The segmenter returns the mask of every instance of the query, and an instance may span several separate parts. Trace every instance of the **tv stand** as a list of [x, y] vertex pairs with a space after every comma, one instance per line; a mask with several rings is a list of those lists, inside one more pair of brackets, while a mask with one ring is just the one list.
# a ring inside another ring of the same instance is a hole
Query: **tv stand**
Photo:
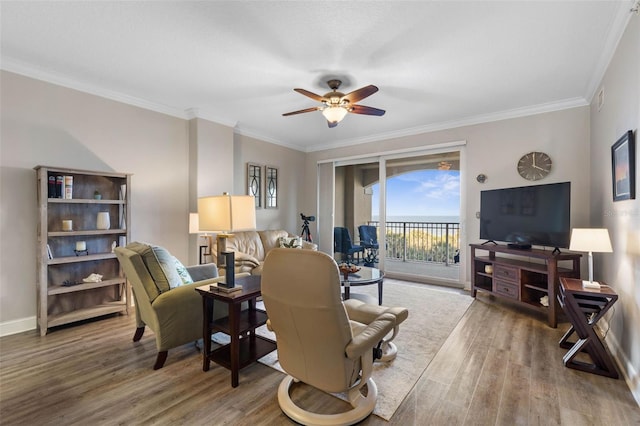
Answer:
[[525, 244], [527, 243], [522, 244], [518, 243], [509, 243], [508, 246], [509, 248], [517, 250], [528, 250], [532, 248], [531, 244]]
[[[478, 291], [487, 293], [520, 306], [545, 314], [550, 327], [556, 328], [558, 315], [560, 308], [556, 297], [559, 291], [559, 277], [580, 278], [580, 264], [581, 254], [571, 253], [557, 253], [539, 249], [531, 249], [527, 250], [515, 249], [503, 244], [488, 246], [481, 244], [470, 244], [471, 252], [471, 296], [475, 298]], [[544, 306], [540, 300], [547, 295], [548, 306]], [[488, 252], [488, 255], [478, 255], [477, 251]], [[569, 265], [558, 266], [563, 261]]]

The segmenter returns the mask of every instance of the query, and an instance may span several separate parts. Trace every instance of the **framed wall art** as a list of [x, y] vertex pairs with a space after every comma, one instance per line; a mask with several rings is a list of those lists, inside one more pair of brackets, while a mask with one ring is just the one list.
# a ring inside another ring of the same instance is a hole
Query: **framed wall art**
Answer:
[[257, 164], [253, 163], [247, 163], [247, 195], [251, 195], [255, 197], [255, 207], [259, 209], [262, 205], [262, 165]]
[[611, 147], [612, 169], [613, 201], [617, 201], [635, 199], [635, 144], [633, 131], [629, 130]]
[[278, 168], [271, 166], [265, 166], [265, 208], [269, 209], [278, 207]]

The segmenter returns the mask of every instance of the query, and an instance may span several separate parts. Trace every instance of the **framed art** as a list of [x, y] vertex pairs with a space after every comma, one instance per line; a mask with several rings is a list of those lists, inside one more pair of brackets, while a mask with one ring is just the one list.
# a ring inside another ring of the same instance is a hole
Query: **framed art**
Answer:
[[247, 163], [247, 195], [251, 195], [255, 197], [255, 207], [259, 209], [262, 205], [262, 165], [251, 163]]
[[278, 168], [271, 166], [265, 166], [265, 208], [269, 209], [278, 207]]
[[629, 130], [611, 147], [612, 169], [613, 201], [617, 201], [635, 199], [635, 153], [634, 136], [633, 131]]

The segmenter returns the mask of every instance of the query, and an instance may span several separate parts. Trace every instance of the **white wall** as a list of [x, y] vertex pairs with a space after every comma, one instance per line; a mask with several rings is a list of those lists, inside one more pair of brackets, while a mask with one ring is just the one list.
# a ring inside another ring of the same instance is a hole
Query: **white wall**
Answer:
[[[315, 196], [305, 198], [305, 210], [312, 212], [317, 211], [316, 183], [317, 161], [378, 153], [396, 150], [430, 146], [457, 141], [466, 141], [466, 147], [462, 150], [463, 161], [466, 165], [466, 170], [462, 170], [461, 185], [465, 189], [466, 198], [462, 204], [466, 210], [461, 213], [462, 234], [467, 243], [479, 241], [479, 221], [474, 215], [480, 209], [480, 190], [529, 185], [533, 183], [522, 179], [517, 172], [516, 165], [522, 155], [531, 151], [543, 151], [549, 154], [553, 161], [552, 171], [545, 179], [535, 184], [571, 181], [572, 185], [571, 222], [574, 227], [588, 225], [589, 186], [588, 165], [589, 153], [589, 107], [581, 107], [559, 111], [435, 132], [337, 149], [309, 153], [306, 159], [307, 191]], [[477, 183], [476, 176], [481, 173], [487, 174], [488, 180], [483, 184]], [[470, 273], [467, 267], [465, 286], [469, 287]], [[462, 256], [468, 257], [470, 250], [463, 250]]]
[[[611, 327], [606, 340], [607, 344], [616, 354], [623, 366], [627, 381], [636, 399], [640, 404], [640, 184], [640, 157], [638, 128], [640, 124], [640, 17], [633, 14], [622, 39], [599, 87], [604, 89], [604, 104], [599, 111], [596, 96], [591, 106], [591, 154], [590, 159], [591, 175], [590, 184], [592, 193], [590, 207], [590, 227], [605, 227], [609, 230], [613, 248], [613, 254], [594, 254], [594, 278], [606, 282], [618, 293], [619, 298], [609, 322]], [[634, 130], [636, 145], [636, 200], [612, 202], [611, 147], [627, 130]]]
[[234, 181], [233, 194], [247, 194], [247, 187], [247, 163], [251, 163], [278, 167], [278, 209], [272, 209], [259, 208], [256, 212], [257, 229], [283, 229], [295, 234], [300, 234], [302, 223], [299, 215], [301, 211], [300, 206], [305, 197], [303, 181], [304, 177], [305, 154], [300, 151], [269, 143], [248, 136], [236, 134], [234, 144]]
[[37, 218], [35, 165], [42, 165], [133, 173], [130, 198], [133, 206], [131, 217], [131, 236], [133, 240], [147, 240], [166, 246], [180, 258], [186, 260], [187, 248], [187, 233], [188, 179], [186, 163], [188, 159], [187, 122], [183, 120], [2, 71], [0, 170], [1, 181], [0, 204], [1, 217], [0, 260], [0, 322], [33, 318], [36, 313], [36, 234]]

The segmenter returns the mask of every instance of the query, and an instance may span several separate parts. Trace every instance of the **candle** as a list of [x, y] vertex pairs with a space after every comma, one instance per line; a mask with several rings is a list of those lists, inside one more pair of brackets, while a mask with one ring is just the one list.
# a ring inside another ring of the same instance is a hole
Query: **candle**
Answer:
[[86, 242], [84, 241], [77, 241], [76, 244], [76, 251], [85, 251], [86, 249]]
[[72, 220], [62, 220], [62, 230], [65, 231], [71, 231], [72, 229]]

